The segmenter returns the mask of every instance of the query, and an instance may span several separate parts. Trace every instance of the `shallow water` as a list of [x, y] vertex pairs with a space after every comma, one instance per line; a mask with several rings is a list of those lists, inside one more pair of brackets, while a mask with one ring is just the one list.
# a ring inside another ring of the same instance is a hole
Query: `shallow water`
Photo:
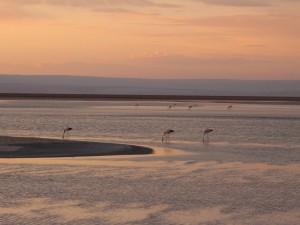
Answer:
[[[140, 106], [135, 107], [135, 102], [41, 101], [0, 101], [0, 135], [61, 138], [63, 128], [68, 125], [74, 128], [70, 135], [70, 139], [126, 143], [160, 147], [160, 154], [131, 156], [86, 157], [72, 158], [0, 159], [0, 224], [14, 225], [19, 224], [148, 224], [277, 224], [299, 224], [299, 156], [300, 106], [283, 104], [233, 104], [233, 110], [227, 111], [227, 103], [197, 102], [179, 102], [171, 111], [166, 108], [173, 102], [140, 102]], [[161, 143], [162, 130], [169, 128], [176, 130], [169, 143]], [[202, 143], [203, 128], [213, 128], [209, 143]], [[199, 105], [188, 112], [187, 107], [197, 103]], [[168, 149], [180, 149], [185, 151], [173, 151]]]
[[[25, 101], [17, 100], [11, 101], [1, 100], [0, 105], [0, 134], [13, 136], [61, 138], [63, 128], [69, 126], [74, 129], [70, 134], [70, 139], [125, 143], [181, 149], [189, 151], [196, 151], [200, 148], [237, 148], [250, 149], [261, 148], [300, 149], [300, 105], [276, 104], [247, 104], [235, 103], [232, 110], [227, 110], [228, 103], [218, 103], [199, 101], [157, 102], [153, 101], [139, 102], [115, 101], [111, 102], [103, 101], [75, 101], [29, 100]], [[162, 130], [170, 128], [175, 130], [169, 143], [161, 143]], [[202, 142], [204, 128], [210, 128], [214, 130], [210, 135], [209, 143]], [[189, 111], [188, 106], [198, 104]], [[174, 103], [177, 104], [171, 109], [167, 108]], [[138, 102], [140, 106], [135, 106]]]

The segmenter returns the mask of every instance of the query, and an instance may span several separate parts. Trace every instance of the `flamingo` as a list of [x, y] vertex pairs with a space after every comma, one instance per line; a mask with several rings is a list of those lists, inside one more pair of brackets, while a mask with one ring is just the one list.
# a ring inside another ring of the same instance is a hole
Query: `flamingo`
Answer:
[[69, 127], [68, 127], [64, 128], [64, 129], [62, 138], [65, 139], [65, 134], [68, 138], [69, 136], [69, 131], [73, 130], [73, 128]]
[[176, 103], [172, 104], [174, 105], [170, 105], [169, 104], [168, 109], [170, 109], [175, 106], [176, 106]]
[[169, 138], [169, 134], [175, 132], [174, 130], [168, 129], [164, 131], [162, 137], [162, 141], [163, 143], [166, 139], [166, 142]]
[[197, 107], [198, 105], [199, 104], [196, 104], [188, 106], [188, 110], [190, 110], [194, 107]]
[[203, 135], [203, 142], [205, 142], [205, 135], [207, 137], [207, 141], [209, 141], [209, 133], [213, 131], [214, 130], [208, 128], [204, 130]]

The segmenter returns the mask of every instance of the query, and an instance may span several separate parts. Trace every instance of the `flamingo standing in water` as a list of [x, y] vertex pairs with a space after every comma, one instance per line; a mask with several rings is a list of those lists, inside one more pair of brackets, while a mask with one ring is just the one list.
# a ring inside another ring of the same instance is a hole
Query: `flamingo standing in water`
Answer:
[[176, 103], [175, 103], [172, 105], [168, 106], [168, 109], [170, 109], [175, 106], [176, 106]]
[[199, 104], [196, 104], [188, 106], [188, 110], [190, 110], [194, 107], [197, 107], [198, 105]]
[[174, 130], [168, 129], [164, 131], [162, 137], [162, 142], [169, 140], [169, 134], [175, 132]]
[[203, 142], [205, 142], [205, 136], [208, 137], [206, 138], [208, 142], [209, 140], [209, 133], [213, 131], [214, 130], [208, 128], [204, 130], [203, 135]]
[[74, 129], [70, 127], [68, 127], [64, 128], [64, 129], [62, 138], [65, 139], [65, 137], [69, 137], [69, 131], [73, 130]]

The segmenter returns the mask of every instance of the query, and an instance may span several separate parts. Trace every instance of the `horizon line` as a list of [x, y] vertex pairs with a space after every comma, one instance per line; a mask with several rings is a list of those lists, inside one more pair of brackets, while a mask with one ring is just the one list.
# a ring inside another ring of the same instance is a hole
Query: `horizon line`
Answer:
[[109, 77], [93, 75], [82, 75], [62, 74], [16, 74], [0, 74], [0, 76], [50, 76], [69, 77], [73, 77], [92, 78], [96, 78], [115, 79], [128, 79], [147, 80], [208, 80], [215, 81], [213, 80], [236, 81], [300, 81], [300, 79], [285, 79], [287, 80], [279, 79], [241, 79], [227, 78], [229, 79], [221, 78], [160, 78], [149, 78], [129, 77]]

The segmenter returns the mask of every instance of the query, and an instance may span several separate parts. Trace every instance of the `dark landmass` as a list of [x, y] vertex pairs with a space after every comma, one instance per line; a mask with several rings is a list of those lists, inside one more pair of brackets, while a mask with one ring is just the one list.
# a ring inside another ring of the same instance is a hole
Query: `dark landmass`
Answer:
[[60, 75], [0, 75], [0, 93], [26, 93], [49, 94], [53, 93], [62, 94], [121, 95], [153, 95], [166, 96], [170, 95], [181, 96], [269, 96], [300, 97], [300, 80], [241, 80], [219, 79], [152, 79], [130, 78], [116, 78], [102, 77], [82, 76]]
[[126, 101], [147, 100], [154, 100], [158, 101], [165, 100], [197, 100], [226, 101], [230, 102], [231, 101], [276, 101], [300, 103], [300, 97], [283, 97], [261, 96], [193, 96], [171, 95], [123, 95], [91, 94], [47, 94], [25, 93], [0, 93], [0, 99], [6, 99], [27, 100], [33, 99], [66, 100], [97, 100], [118, 101], [122, 100]]
[[[0, 158], [32, 158], [55, 157], [68, 157], [91, 156], [120, 155], [129, 155], [148, 154], [152, 154], [153, 150], [149, 148], [139, 146], [119, 144], [76, 141], [38, 138], [16, 137], [0, 136]], [[15, 147], [16, 150], [10, 150]]]

